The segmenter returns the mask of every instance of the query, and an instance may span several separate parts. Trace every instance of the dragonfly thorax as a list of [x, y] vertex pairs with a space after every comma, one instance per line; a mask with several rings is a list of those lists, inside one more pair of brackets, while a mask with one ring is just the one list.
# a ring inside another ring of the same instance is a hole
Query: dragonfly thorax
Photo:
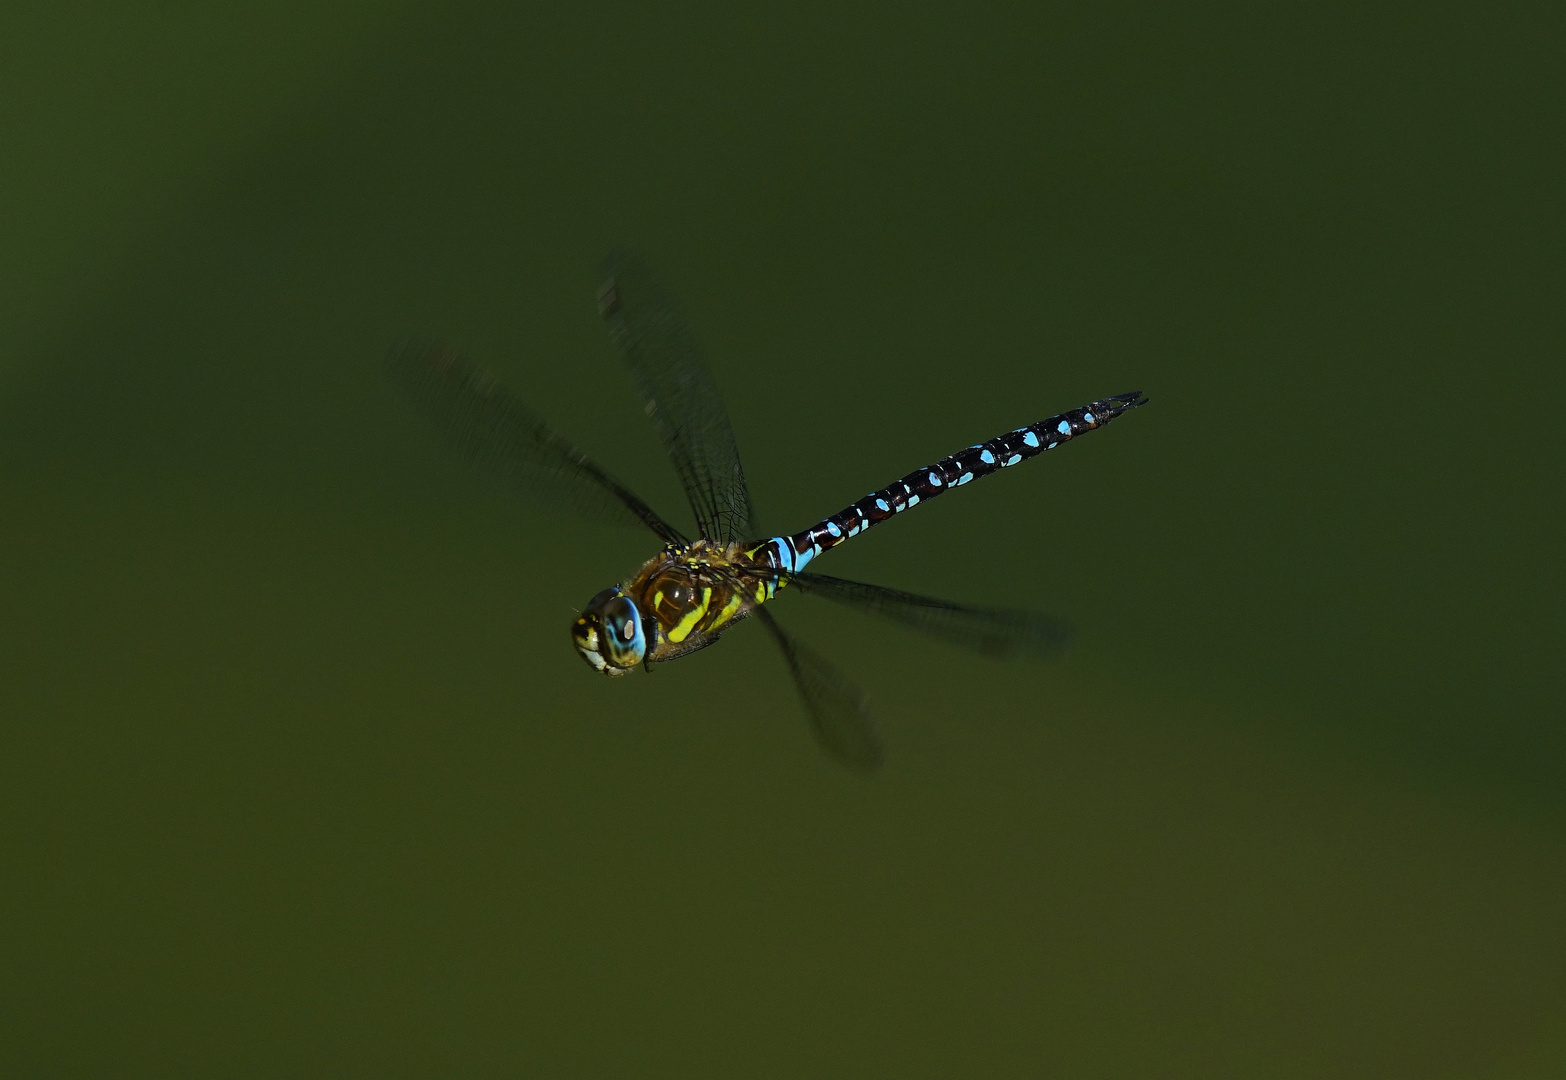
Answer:
[[606, 675], [625, 674], [639, 664], [667, 660], [713, 643], [725, 628], [744, 617], [770, 594], [764, 583], [769, 570], [748, 557], [742, 544], [721, 545], [699, 539], [688, 546], [670, 545], [649, 561], [624, 585], [606, 589], [592, 599], [572, 627], [573, 642], [588, 664]]

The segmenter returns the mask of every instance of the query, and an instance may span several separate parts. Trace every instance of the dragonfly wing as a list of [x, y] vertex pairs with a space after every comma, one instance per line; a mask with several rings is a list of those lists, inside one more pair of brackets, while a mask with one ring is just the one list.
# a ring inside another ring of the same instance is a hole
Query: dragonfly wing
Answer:
[[811, 721], [812, 729], [819, 745], [852, 770], [867, 774], [876, 770], [884, 761], [884, 749], [862, 690], [837, 672], [826, 660], [783, 630], [769, 611], [762, 607], [754, 612], [771, 633], [782, 652]]
[[788, 582], [801, 591], [883, 617], [918, 632], [995, 657], [1029, 656], [1047, 658], [1065, 652], [1074, 634], [1069, 624], [1045, 615], [1024, 610], [964, 605], [894, 589], [812, 573], [790, 575]]
[[437, 342], [408, 342], [393, 348], [386, 361], [387, 376], [411, 395], [467, 460], [501, 476], [534, 493], [552, 496], [593, 517], [639, 522], [670, 543], [684, 543], [684, 538], [638, 498], [524, 406], [504, 385], [453, 346]]
[[615, 252], [605, 263], [599, 307], [614, 340], [630, 368], [647, 410], [668, 452], [690, 502], [701, 537], [724, 542], [749, 539], [753, 533], [751, 501], [726, 408], [694, 338], [673, 301], [650, 270], [627, 252]]

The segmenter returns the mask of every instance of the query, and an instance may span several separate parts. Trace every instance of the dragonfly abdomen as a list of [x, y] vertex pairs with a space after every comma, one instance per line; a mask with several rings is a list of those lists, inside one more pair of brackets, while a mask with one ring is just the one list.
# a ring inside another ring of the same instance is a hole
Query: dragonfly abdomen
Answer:
[[789, 574], [802, 570], [814, 557], [877, 524], [952, 489], [1021, 462], [1107, 424], [1121, 414], [1146, 402], [1140, 391], [1132, 391], [1059, 414], [967, 448], [913, 472], [793, 536], [772, 538], [768, 543], [773, 563]]

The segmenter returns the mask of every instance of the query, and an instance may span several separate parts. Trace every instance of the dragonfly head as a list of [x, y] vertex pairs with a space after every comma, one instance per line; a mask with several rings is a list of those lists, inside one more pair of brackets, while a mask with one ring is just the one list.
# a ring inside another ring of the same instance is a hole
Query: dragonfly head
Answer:
[[641, 614], [634, 602], [616, 586], [604, 590], [591, 599], [572, 627], [573, 643], [586, 662], [596, 670], [610, 676], [628, 673], [641, 663], [647, 650]]

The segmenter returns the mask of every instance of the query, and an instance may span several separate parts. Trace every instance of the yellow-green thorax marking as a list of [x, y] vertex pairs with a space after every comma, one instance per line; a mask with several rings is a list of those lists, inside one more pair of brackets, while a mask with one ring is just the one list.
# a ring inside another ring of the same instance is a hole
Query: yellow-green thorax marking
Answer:
[[625, 674], [640, 663], [660, 662], [690, 653], [712, 643], [726, 628], [749, 615], [760, 604], [773, 596], [782, 583], [775, 563], [771, 561], [772, 543], [721, 543], [699, 539], [688, 545], [668, 545], [639, 569], [626, 584], [605, 591], [594, 598], [573, 625], [573, 638], [579, 651], [592, 666], [608, 675]]

